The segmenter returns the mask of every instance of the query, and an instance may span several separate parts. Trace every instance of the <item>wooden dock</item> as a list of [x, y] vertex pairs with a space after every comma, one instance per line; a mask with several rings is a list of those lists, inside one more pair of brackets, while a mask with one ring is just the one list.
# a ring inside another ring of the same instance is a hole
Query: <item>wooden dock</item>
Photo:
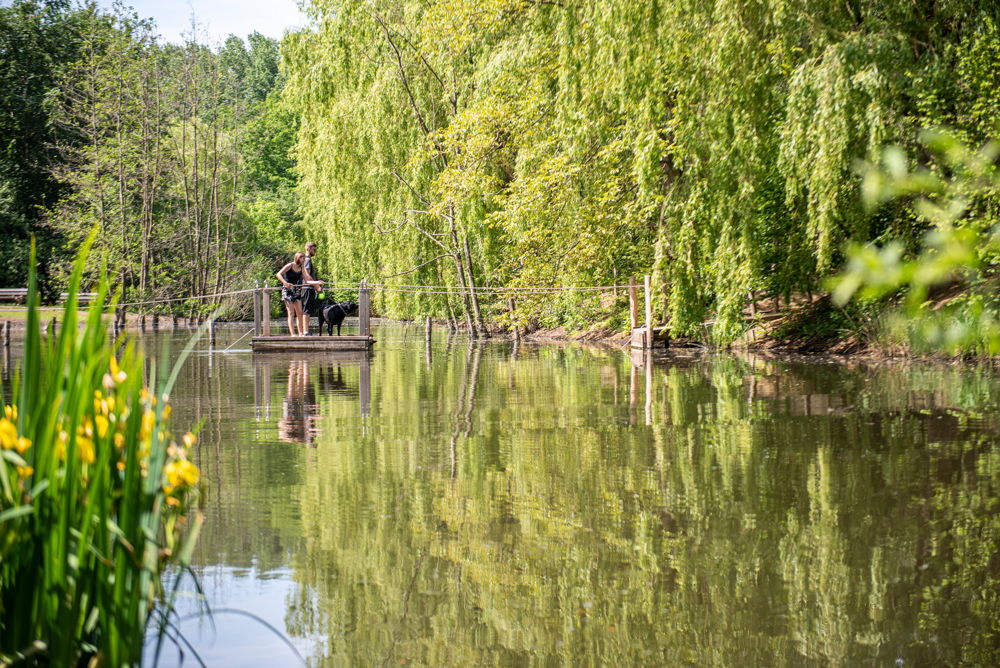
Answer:
[[338, 351], [362, 351], [366, 350], [375, 343], [375, 339], [369, 335], [352, 335], [330, 336], [315, 335], [311, 336], [256, 336], [251, 339], [251, 347], [254, 352], [274, 352], [278, 353], [299, 352], [327, 353]]
[[270, 292], [277, 290], [273, 288], [256, 288], [253, 293], [254, 315], [254, 336], [251, 340], [251, 347], [254, 352], [287, 353], [295, 353], [308, 352], [312, 354], [327, 354], [338, 351], [366, 351], [376, 342], [370, 333], [370, 296], [367, 281], [362, 281], [359, 287], [358, 318], [359, 335], [323, 335], [319, 333], [309, 336], [271, 335], [270, 318]]

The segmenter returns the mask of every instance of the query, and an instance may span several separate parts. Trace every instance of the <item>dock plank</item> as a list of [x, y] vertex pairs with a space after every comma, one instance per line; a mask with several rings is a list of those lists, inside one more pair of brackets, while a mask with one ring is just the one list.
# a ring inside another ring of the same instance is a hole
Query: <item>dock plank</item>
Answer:
[[354, 335], [330, 336], [275, 336], [259, 336], [251, 338], [251, 347], [254, 352], [290, 352], [309, 351], [313, 352], [336, 351], [367, 350], [376, 340], [370, 336]]

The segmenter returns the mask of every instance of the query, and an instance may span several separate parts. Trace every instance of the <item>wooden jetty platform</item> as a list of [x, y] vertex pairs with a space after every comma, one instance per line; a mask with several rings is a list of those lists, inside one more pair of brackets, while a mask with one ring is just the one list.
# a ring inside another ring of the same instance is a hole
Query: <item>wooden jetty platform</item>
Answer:
[[376, 342], [370, 333], [370, 296], [367, 281], [362, 281], [359, 287], [358, 322], [359, 335], [323, 335], [319, 333], [309, 336], [271, 335], [269, 295], [273, 288], [256, 288], [253, 294], [254, 314], [254, 336], [251, 340], [251, 347], [254, 352], [293, 353], [297, 352], [326, 353], [337, 351], [366, 351]]
[[375, 343], [375, 339], [369, 335], [352, 335], [330, 336], [315, 335], [311, 336], [262, 336], [254, 336], [251, 340], [251, 347], [254, 352], [303, 352], [328, 353], [336, 351], [362, 351], [366, 350]]

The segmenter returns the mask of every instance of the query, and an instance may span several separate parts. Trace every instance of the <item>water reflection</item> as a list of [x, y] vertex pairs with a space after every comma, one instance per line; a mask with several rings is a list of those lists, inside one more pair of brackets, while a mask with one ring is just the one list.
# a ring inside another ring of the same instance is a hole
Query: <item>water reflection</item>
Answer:
[[[993, 371], [970, 368], [813, 363], [750, 356], [696, 355], [633, 359], [621, 350], [470, 341], [447, 333], [395, 327], [380, 330], [376, 352], [354, 360], [242, 355], [191, 361], [175, 390], [175, 414], [181, 422], [207, 418], [197, 456], [209, 483], [205, 525], [195, 564], [217, 606], [232, 600], [283, 625], [313, 665], [548, 665], [801, 665], [806, 664], [997, 665], [1000, 615], [1000, 386]], [[281, 584], [279, 602], [238, 595], [268, 577]]]
[[[280, 387], [283, 383], [285, 391], [276, 425], [278, 438], [285, 442], [313, 445], [319, 432], [320, 405], [319, 397], [331, 395], [356, 399], [362, 418], [370, 413], [371, 391], [370, 350], [309, 356], [273, 354], [259, 354], [254, 357], [254, 381], [256, 418], [271, 421], [272, 383]], [[345, 379], [345, 367], [358, 368], [357, 381], [352, 383]], [[281, 380], [275, 376], [284, 376]]]
[[304, 359], [289, 363], [286, 395], [283, 404], [282, 417], [277, 421], [278, 435], [281, 441], [312, 444], [318, 431], [315, 424], [319, 409], [315, 399], [316, 395], [309, 376], [309, 365]]

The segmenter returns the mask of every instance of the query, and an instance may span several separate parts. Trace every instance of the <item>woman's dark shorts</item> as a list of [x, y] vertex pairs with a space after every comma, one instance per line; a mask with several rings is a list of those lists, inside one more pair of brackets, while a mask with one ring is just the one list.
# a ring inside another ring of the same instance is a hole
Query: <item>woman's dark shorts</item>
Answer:
[[302, 289], [298, 286], [294, 286], [290, 288], [282, 288], [282, 299], [285, 301], [297, 301], [302, 299]]

